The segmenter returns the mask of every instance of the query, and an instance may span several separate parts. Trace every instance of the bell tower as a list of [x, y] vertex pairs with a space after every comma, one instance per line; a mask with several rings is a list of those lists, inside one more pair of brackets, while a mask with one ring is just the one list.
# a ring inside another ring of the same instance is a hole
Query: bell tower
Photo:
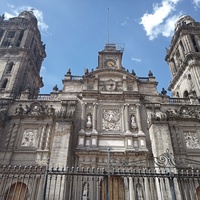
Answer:
[[200, 97], [200, 83], [199, 79], [200, 75], [200, 23], [195, 21], [194, 19], [189, 16], [181, 16], [177, 22], [175, 26], [174, 35], [172, 39], [170, 47], [166, 55], [165, 59], [169, 65], [172, 77], [172, 81], [171, 81], [168, 89], [172, 92], [172, 96], [175, 97], [185, 98], [192, 97]]
[[42, 62], [46, 55], [45, 51], [45, 47], [41, 41], [41, 36], [37, 26], [37, 20], [32, 11], [24, 11], [17, 17], [11, 18], [5, 21], [4, 16], [0, 17], [0, 94], [2, 98], [16, 98], [21, 95], [22, 92], [25, 91], [29, 92], [29, 98], [34, 98], [38, 95], [40, 87], [44, 86], [43, 85], [42, 79], [40, 76], [40, 71]]

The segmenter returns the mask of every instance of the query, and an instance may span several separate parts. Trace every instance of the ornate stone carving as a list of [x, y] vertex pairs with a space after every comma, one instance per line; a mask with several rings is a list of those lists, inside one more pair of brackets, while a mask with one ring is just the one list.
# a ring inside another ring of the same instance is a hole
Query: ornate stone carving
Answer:
[[152, 122], [153, 121], [166, 121], [167, 119], [167, 115], [164, 113], [158, 110], [156, 111], [149, 111], [148, 114], [147, 123], [149, 126]]
[[60, 110], [60, 111], [57, 112], [57, 117], [62, 118], [71, 118], [75, 115], [74, 114], [76, 107], [76, 101], [62, 101], [62, 106]]
[[55, 114], [55, 110], [52, 105], [48, 106], [49, 105], [45, 105], [45, 106], [39, 103], [34, 103], [29, 106], [29, 105], [22, 106], [22, 104], [18, 104], [20, 105], [16, 108], [15, 113], [17, 115], [27, 115], [31, 116], [34, 115], [32, 116], [45, 115], [53, 115]]
[[185, 132], [184, 135], [185, 143], [187, 148], [190, 149], [200, 149], [200, 146], [198, 137], [196, 132]]
[[100, 81], [100, 83], [99, 90], [104, 91], [122, 91], [122, 82], [111, 79], [103, 81]]
[[104, 109], [103, 112], [102, 127], [103, 131], [120, 131], [120, 110], [118, 109]]
[[110, 79], [111, 80], [107, 80], [105, 83], [105, 89], [108, 91], [112, 91], [116, 90], [116, 82], [114, 80]]
[[36, 142], [37, 130], [35, 130], [27, 129], [26, 131], [25, 129], [23, 136], [21, 146], [28, 147], [35, 147]]
[[200, 119], [200, 108], [198, 107], [192, 107], [182, 106], [179, 108], [171, 109], [171, 108], [166, 111], [166, 113], [169, 119], [171, 117], [175, 118], [173, 117], [178, 118], [193, 118]]

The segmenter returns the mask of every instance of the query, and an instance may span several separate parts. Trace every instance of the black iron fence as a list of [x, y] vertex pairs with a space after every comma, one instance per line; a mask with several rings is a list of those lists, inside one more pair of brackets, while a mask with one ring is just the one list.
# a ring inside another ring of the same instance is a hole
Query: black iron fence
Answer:
[[89, 168], [61, 168], [35, 167], [31, 166], [27, 167], [23, 166], [1, 166], [0, 171], [0, 200], [47, 200], [120, 200], [171, 200], [179, 199], [182, 200], [200, 200], [200, 174], [198, 170], [178, 170], [174, 168], [158, 168], [150, 169], [138, 167], [134, 168], [113, 168], [112, 170]]

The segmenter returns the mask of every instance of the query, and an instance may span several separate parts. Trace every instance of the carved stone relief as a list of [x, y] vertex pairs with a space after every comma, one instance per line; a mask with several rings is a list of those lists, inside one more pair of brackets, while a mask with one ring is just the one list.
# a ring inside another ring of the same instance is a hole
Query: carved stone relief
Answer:
[[121, 130], [120, 121], [120, 110], [118, 109], [105, 109], [103, 110], [102, 125], [102, 130], [105, 131], [119, 131]]
[[169, 117], [184, 118], [196, 118], [200, 119], [200, 108], [198, 107], [192, 107], [182, 106], [179, 108], [171, 109], [171, 108], [166, 111], [166, 113], [168, 117], [169, 119]]
[[186, 147], [189, 149], [200, 149], [200, 146], [198, 137], [196, 132], [192, 132], [188, 131], [190, 132], [184, 132], [184, 136]]
[[35, 147], [36, 144], [37, 130], [27, 129], [26, 131], [25, 129], [23, 136], [21, 146], [28, 147]]
[[20, 104], [19, 105], [16, 109], [15, 112], [16, 115], [27, 115], [31, 116], [30, 115], [34, 116], [43, 115], [53, 115], [55, 114], [55, 110], [52, 105], [48, 106], [49, 105], [45, 105], [45, 106], [39, 103], [34, 103], [29, 106], [29, 105], [22, 106], [24, 105]]
[[150, 110], [149, 112], [148, 110], [147, 124], [150, 125], [152, 125], [150, 124], [154, 121], [166, 121], [167, 119], [167, 115], [159, 110], [154, 111]]
[[76, 101], [62, 101], [62, 105], [60, 111], [57, 112], [57, 117], [62, 118], [71, 118], [75, 115], [74, 114], [76, 107]]
[[120, 81], [116, 81], [112, 79], [107, 79], [109, 80], [101, 81], [100, 80], [99, 89], [101, 91], [122, 91], [122, 82]]

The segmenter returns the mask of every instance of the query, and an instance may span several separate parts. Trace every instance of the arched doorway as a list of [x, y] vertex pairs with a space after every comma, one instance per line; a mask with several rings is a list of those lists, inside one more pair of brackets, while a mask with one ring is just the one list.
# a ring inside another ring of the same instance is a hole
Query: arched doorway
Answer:
[[28, 195], [29, 197], [28, 191], [28, 187], [26, 186], [27, 185], [21, 182], [16, 183], [12, 184], [10, 188], [8, 189], [6, 193], [5, 200], [20, 200], [18, 199], [28, 200]]

